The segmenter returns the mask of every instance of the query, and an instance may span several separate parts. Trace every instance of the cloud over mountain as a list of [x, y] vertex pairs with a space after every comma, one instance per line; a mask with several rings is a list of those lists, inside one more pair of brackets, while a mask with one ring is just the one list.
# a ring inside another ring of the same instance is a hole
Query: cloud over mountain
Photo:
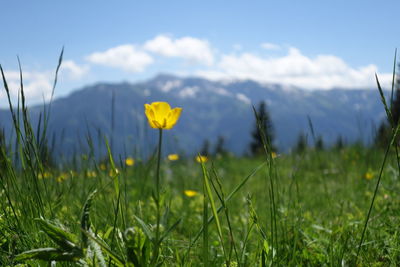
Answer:
[[[300, 87], [307, 89], [329, 89], [337, 87], [350, 88], [375, 87], [375, 73], [379, 71], [376, 66], [372, 64], [356, 68], [352, 68], [342, 59], [336, 56], [330, 55], [319, 55], [313, 58], [305, 56], [296, 48], [291, 47], [286, 55], [278, 57], [259, 56], [253, 53], [245, 52], [238, 54], [225, 54], [221, 56], [216, 68], [201, 70], [196, 73], [200, 76], [215, 80], [224, 79], [230, 79], [243, 80], [248, 79], [263, 82], [287, 84]], [[384, 74], [380, 76], [382, 84], [389, 85], [391, 78], [391, 74]]]
[[157, 35], [154, 39], [147, 41], [144, 45], [144, 49], [163, 56], [166, 57], [175, 57], [182, 58], [190, 62], [194, 63], [198, 63], [208, 65], [212, 65], [214, 61], [213, 53], [210, 45], [208, 41], [192, 37], [185, 37], [173, 39], [165, 35]]
[[153, 58], [147, 53], [141, 50], [136, 48], [136, 46], [128, 44], [129, 45], [122, 45], [111, 48], [106, 50], [102, 52], [95, 52], [91, 54], [86, 58], [90, 63], [95, 64], [112, 67], [118, 68], [128, 72], [140, 72], [144, 71], [146, 67], [154, 62]]

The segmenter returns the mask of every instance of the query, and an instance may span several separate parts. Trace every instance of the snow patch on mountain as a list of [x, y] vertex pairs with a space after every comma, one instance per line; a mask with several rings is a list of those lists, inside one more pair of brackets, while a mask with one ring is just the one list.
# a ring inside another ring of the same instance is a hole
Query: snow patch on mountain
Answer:
[[163, 85], [162, 83], [159, 88], [161, 91], [166, 93], [172, 90], [172, 89], [180, 87], [182, 85], [182, 81], [180, 80], [168, 80], [170, 81], [166, 81]]
[[182, 89], [179, 93], [179, 97], [184, 98], [194, 98], [199, 91], [199, 87], [197, 86], [190, 86]]
[[237, 93], [236, 96], [237, 99], [245, 103], [246, 104], [250, 104], [251, 102], [251, 100], [245, 95], [241, 93]]

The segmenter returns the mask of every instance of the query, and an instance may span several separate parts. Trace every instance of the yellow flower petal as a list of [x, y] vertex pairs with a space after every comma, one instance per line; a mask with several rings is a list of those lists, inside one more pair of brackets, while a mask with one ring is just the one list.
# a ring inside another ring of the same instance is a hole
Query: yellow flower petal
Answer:
[[204, 163], [208, 161], [208, 157], [206, 156], [201, 155], [196, 157], [196, 161], [199, 163], [203, 162]]
[[167, 124], [166, 129], [170, 129], [174, 127], [178, 120], [180, 116], [182, 109], [183, 108], [175, 108], [170, 111], [170, 112], [167, 119]]
[[365, 172], [364, 178], [368, 180], [369, 180], [373, 179], [374, 175], [372, 174], [374, 173], [368, 172], [366, 174]]
[[196, 191], [190, 190], [185, 190], [184, 193], [187, 197], [193, 197], [197, 195], [198, 193]]
[[162, 125], [168, 116], [171, 110], [171, 109], [170, 105], [166, 102], [155, 102], [151, 104], [153, 108], [155, 116], [155, 119]]
[[172, 154], [168, 155], [168, 160], [173, 161], [175, 161], [179, 159], [179, 155], [177, 154]]
[[145, 114], [148, 119], [148, 120], [150, 127], [154, 128], [158, 128], [154, 123], [155, 118], [154, 111], [151, 105], [147, 104], [145, 104]]
[[135, 160], [133, 158], [129, 157], [127, 159], [126, 157], [125, 164], [128, 166], [133, 166], [135, 162]]

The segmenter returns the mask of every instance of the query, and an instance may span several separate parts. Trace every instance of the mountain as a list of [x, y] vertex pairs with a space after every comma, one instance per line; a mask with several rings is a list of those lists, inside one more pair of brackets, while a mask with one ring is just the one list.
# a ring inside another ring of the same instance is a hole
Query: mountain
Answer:
[[[218, 136], [224, 136], [228, 149], [239, 154], [245, 152], [250, 141], [250, 133], [254, 126], [254, 118], [252, 107], [262, 101], [266, 101], [275, 131], [276, 145], [281, 151], [288, 151], [295, 143], [300, 132], [309, 133], [308, 117], [310, 118], [316, 135], [322, 135], [326, 143], [333, 143], [339, 135], [349, 142], [359, 140], [370, 142], [374, 128], [384, 117], [384, 110], [377, 90], [367, 89], [350, 90], [346, 89], [319, 90], [309, 91], [299, 88], [274, 84], [262, 84], [252, 81], [217, 82], [195, 77], [184, 78], [162, 74], [150, 80], [133, 84], [127, 83], [100, 83], [82, 88], [65, 97], [57, 99], [52, 103], [49, 125], [49, 137], [55, 136], [54, 142], [59, 151], [68, 154], [78, 151], [88, 151], [88, 138], [92, 141], [95, 153], [105, 153], [104, 134], [110, 140], [114, 152], [120, 154], [147, 154], [153, 151], [157, 138], [157, 131], [149, 127], [145, 118], [143, 104], [155, 101], [167, 101], [174, 107], [178, 106], [184, 109], [177, 125], [172, 130], [166, 131], [164, 147], [166, 152], [178, 152], [197, 153], [205, 139], [215, 142]], [[0, 110], [1, 126], [9, 132], [11, 128], [9, 110]], [[33, 125], [37, 125], [44, 106], [33, 106], [29, 110]], [[114, 100], [114, 114], [112, 111], [112, 104]], [[115, 119], [112, 127], [112, 113]]]

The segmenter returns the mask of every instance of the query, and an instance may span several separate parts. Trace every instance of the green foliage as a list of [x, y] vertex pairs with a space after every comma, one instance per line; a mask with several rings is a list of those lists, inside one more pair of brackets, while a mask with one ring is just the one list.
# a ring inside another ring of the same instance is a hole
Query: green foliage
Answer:
[[211, 155], [210, 154], [210, 142], [207, 138], [206, 141], [205, 139], [200, 150], [200, 155], [207, 156]]
[[[162, 173], [173, 172], [173, 178], [165, 186], [164, 217], [168, 214], [169, 222], [162, 220], [160, 256], [160, 265], [167, 266], [177, 264], [181, 266], [198, 265], [203, 261], [201, 243], [198, 234], [207, 233], [209, 265], [251, 266], [257, 262], [267, 266], [272, 263], [285, 266], [337, 264], [343, 261], [350, 265], [354, 257], [360, 236], [360, 223], [364, 218], [378, 173], [382, 155], [379, 150], [356, 147], [348, 147], [341, 150], [306, 151], [299, 163], [296, 155], [282, 155], [275, 159], [278, 180], [274, 178], [276, 225], [274, 227], [269, 181], [263, 170], [269, 166], [259, 159], [224, 157], [204, 164], [204, 169], [192, 161], [181, 161], [162, 167]], [[149, 266], [153, 253], [155, 230], [155, 206], [151, 196], [151, 179], [142, 179], [151, 163], [139, 164], [121, 171], [121, 209], [114, 228], [113, 216], [117, 198], [109, 168], [97, 171], [95, 177], [88, 177], [85, 170], [58, 182], [57, 175], [41, 180], [54, 192], [43, 202], [52, 201], [56, 204], [52, 221], [39, 219], [32, 225], [28, 216], [14, 216], [9, 204], [2, 202], [2, 210], [7, 211], [1, 218], [2, 255], [19, 255], [15, 256], [1, 256], [2, 261], [8, 264], [30, 262], [34, 264], [45, 261], [68, 262], [98, 266], [111, 262], [117, 266]], [[376, 199], [374, 220], [368, 223], [365, 244], [358, 264], [400, 262], [399, 257], [395, 252], [399, 245], [396, 225], [400, 223], [397, 213], [400, 206], [395, 193], [400, 188], [395, 158], [392, 152], [387, 167], [383, 173], [383, 186]], [[182, 189], [190, 189], [203, 192], [201, 178], [206, 182], [206, 196], [210, 203], [207, 221], [202, 221], [202, 193], [190, 198], [184, 195]], [[12, 190], [8, 192], [14, 203], [18, 203], [18, 193]], [[98, 188], [95, 199], [87, 190], [94, 187]], [[22, 206], [16, 205], [16, 213], [20, 214]], [[63, 199], [56, 200], [59, 193], [63, 193]], [[80, 215], [82, 223], [75, 223]], [[22, 220], [19, 227], [15, 218]], [[16, 184], [24, 182], [18, 178]], [[206, 224], [209, 231], [203, 231]]]
[[325, 148], [325, 147], [324, 143], [323, 138], [322, 136], [318, 136], [316, 140], [315, 147], [316, 150], [324, 150]]
[[296, 147], [295, 145], [294, 151], [297, 153], [302, 153], [306, 150], [308, 146], [307, 137], [304, 133], [301, 132], [298, 137], [297, 140]]
[[[396, 76], [396, 71], [397, 49], [396, 51], [394, 61], [393, 70], [392, 91], [390, 99], [389, 104], [385, 98], [382, 90], [377, 75], [376, 78], [379, 92], [381, 96], [382, 103], [385, 109], [386, 113], [386, 117], [380, 124], [375, 135], [374, 143], [377, 147], [384, 148], [389, 144], [391, 136], [391, 132], [396, 128], [399, 122], [400, 116], [400, 76], [398, 72]], [[399, 144], [399, 140], [396, 140], [396, 143]]]
[[253, 107], [255, 115], [256, 120], [251, 135], [252, 139], [249, 145], [251, 155], [259, 155], [264, 153], [264, 146], [267, 142], [271, 150], [269, 153], [276, 150], [273, 144], [274, 138], [273, 126], [266, 105], [265, 101], [262, 101], [258, 104], [257, 109]]
[[342, 136], [340, 135], [339, 134], [338, 138], [337, 138], [335, 143], [334, 146], [335, 149], [340, 150], [344, 148], [345, 144], [345, 143]]
[[225, 146], [225, 138], [222, 136], [218, 136], [217, 141], [215, 145], [214, 155], [226, 156], [228, 154], [228, 150], [227, 149]]

